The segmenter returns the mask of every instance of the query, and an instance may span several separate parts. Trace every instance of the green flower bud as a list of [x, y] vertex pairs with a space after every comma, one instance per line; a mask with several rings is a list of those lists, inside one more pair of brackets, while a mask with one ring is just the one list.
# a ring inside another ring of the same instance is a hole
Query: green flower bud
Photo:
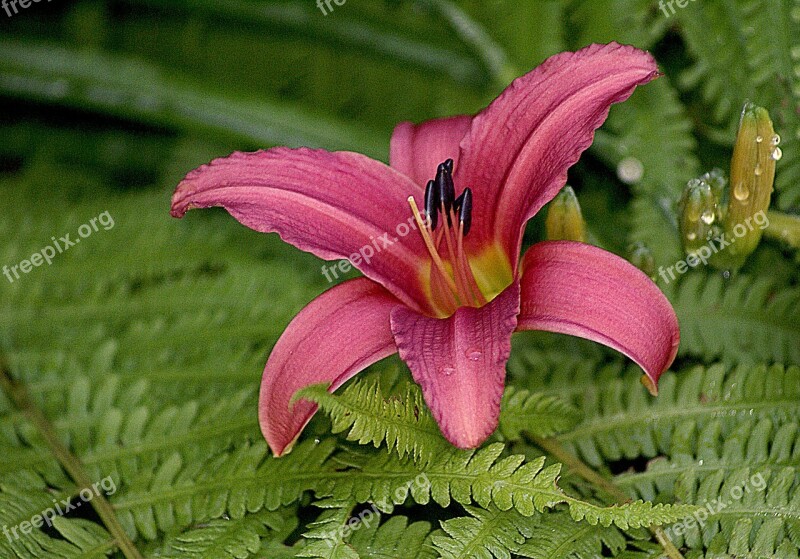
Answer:
[[781, 158], [780, 138], [775, 132], [767, 110], [749, 103], [743, 109], [731, 163], [729, 202], [723, 230], [735, 241], [726, 252], [726, 258], [731, 266], [740, 266], [748, 255], [753, 252], [758, 245], [762, 235], [762, 229], [751, 225], [755, 215], [764, 213], [769, 208], [775, 173], [776, 162]]
[[586, 242], [586, 227], [582, 215], [579, 203], [573, 189], [569, 186], [565, 186], [561, 191], [550, 203], [545, 223], [547, 240], [568, 240]]
[[721, 211], [719, 205], [720, 199], [715, 193], [710, 183], [704, 177], [690, 180], [685, 188], [679, 204], [680, 215], [679, 228], [684, 249], [687, 254], [693, 254], [701, 247], [706, 244]]

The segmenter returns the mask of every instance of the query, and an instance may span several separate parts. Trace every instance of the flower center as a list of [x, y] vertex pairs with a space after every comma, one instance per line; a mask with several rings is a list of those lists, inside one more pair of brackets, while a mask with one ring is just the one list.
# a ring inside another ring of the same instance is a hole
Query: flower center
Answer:
[[464, 249], [464, 239], [471, 229], [472, 199], [472, 190], [467, 188], [456, 198], [452, 175], [453, 160], [449, 159], [438, 166], [436, 178], [428, 182], [425, 193], [424, 208], [424, 217], [420, 212], [413, 197], [407, 198], [431, 259], [430, 280], [431, 299], [444, 315], [450, 315], [461, 306], [480, 307], [487, 303], [487, 298], [479, 285]]

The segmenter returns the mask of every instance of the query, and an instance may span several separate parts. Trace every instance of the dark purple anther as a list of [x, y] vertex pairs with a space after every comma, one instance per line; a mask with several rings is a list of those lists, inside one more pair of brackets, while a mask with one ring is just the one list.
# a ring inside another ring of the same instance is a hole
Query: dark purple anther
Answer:
[[459, 215], [459, 220], [463, 225], [463, 235], [466, 236], [470, 229], [471, 225], [472, 197], [471, 189], [467, 187], [455, 201], [454, 206]]
[[425, 213], [430, 225], [430, 230], [435, 230], [438, 222], [439, 200], [439, 193], [435, 180], [430, 180], [427, 185], [425, 192], [424, 207], [425, 205]]
[[455, 196], [455, 190], [452, 176], [453, 162], [452, 158], [438, 165], [435, 181], [439, 196], [439, 202], [449, 220], [449, 213], [452, 207]]

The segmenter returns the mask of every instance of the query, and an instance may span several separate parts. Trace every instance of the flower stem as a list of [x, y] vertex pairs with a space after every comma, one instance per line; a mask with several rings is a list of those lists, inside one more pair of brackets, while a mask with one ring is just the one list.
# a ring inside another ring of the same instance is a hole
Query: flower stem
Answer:
[[770, 238], [779, 240], [795, 248], [800, 248], [800, 216], [792, 215], [772, 210], [767, 212], [768, 223], [764, 231], [764, 235]]
[[[565, 465], [576, 474], [614, 498], [618, 503], [623, 504], [631, 501], [627, 494], [610, 480], [605, 478], [567, 450], [555, 438], [544, 438], [528, 435], [531, 441]], [[650, 526], [650, 530], [663, 548], [666, 556], [672, 559], [685, 559], [674, 545], [661, 527]]]
[[[0, 358], [0, 388], [37, 429], [54, 455], [66, 471], [80, 488], [92, 490], [92, 482], [79, 459], [68, 450], [59, 439], [52, 424], [32, 400], [24, 384], [14, 381], [4, 361]], [[104, 495], [98, 492], [93, 492], [94, 496], [90, 502], [100, 518], [114, 539], [126, 559], [143, 559], [143, 557], [125, 532], [118, 520], [113, 508]]]

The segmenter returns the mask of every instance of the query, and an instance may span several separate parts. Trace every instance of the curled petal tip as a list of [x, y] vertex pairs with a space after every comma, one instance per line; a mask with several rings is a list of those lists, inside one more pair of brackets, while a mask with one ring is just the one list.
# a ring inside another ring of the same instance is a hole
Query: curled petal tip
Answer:
[[679, 326], [675, 313], [666, 297], [644, 273], [623, 259], [594, 246], [568, 241], [547, 241], [532, 246], [525, 255], [522, 282], [522, 310], [519, 320], [521, 330], [542, 330], [578, 336], [601, 343], [626, 355], [643, 368], [650, 384], [645, 384], [652, 393], [661, 374], [669, 368], [676, 356], [680, 338]]
[[648, 375], [642, 375], [641, 379], [641, 383], [645, 386], [651, 395], [655, 397], [658, 396], [658, 390], [657, 383], [652, 380]]

